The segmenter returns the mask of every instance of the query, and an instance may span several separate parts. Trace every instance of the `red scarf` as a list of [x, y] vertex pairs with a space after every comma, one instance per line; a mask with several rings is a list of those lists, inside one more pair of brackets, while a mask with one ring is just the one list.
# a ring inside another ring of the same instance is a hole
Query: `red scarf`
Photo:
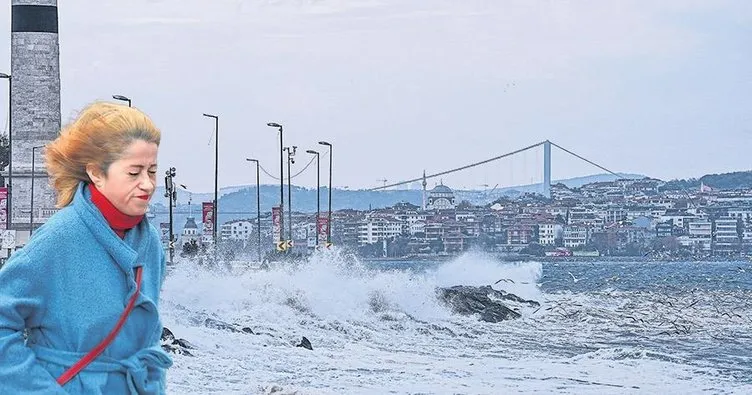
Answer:
[[91, 194], [91, 199], [94, 204], [100, 211], [110, 226], [121, 239], [125, 237], [125, 232], [131, 229], [139, 224], [143, 218], [143, 215], [139, 216], [131, 216], [123, 213], [116, 208], [93, 184], [88, 184]]

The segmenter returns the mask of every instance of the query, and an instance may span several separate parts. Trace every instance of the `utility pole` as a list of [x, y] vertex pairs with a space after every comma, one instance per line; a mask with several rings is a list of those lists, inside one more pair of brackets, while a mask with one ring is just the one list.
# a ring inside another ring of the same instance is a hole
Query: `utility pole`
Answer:
[[168, 198], [169, 216], [169, 240], [168, 244], [169, 252], [170, 264], [172, 264], [174, 259], [174, 236], [173, 206], [176, 201], [176, 192], [173, 180], [176, 174], [176, 170], [174, 167], [170, 167], [166, 172], [165, 181], [165, 194], [164, 196]]
[[283, 221], [284, 217], [283, 209], [284, 205], [284, 166], [283, 153], [284, 149], [283, 142], [283, 126], [280, 124], [272, 122], [268, 122], [266, 126], [277, 128], [279, 132], [280, 163], [280, 203], [279, 207], [280, 215], [279, 222], [280, 220], [280, 231], [279, 242], [282, 242], [284, 239], [284, 225]]
[[293, 243], [292, 222], [291, 215], [292, 211], [291, 204], [291, 164], [294, 164], [294, 156], [296, 152], [297, 146], [290, 147], [286, 147], [283, 149], [287, 152], [287, 156], [288, 186], [288, 233], [289, 241]]
[[258, 242], [257, 249], [259, 264], [262, 260], [261, 243], [261, 226], [260, 219], [261, 221], [260, 208], [260, 172], [259, 174], [260, 166], [260, 162], [256, 159], [246, 158], [247, 161], [251, 162], [255, 162], [256, 166], [256, 189], [257, 221], [257, 228]]
[[317, 168], [317, 209], [315, 222], [316, 244], [315, 243], [317, 249], [319, 246], [319, 228], [318, 230], [319, 225], [320, 209], [320, 153], [314, 150], [308, 150], [305, 152], [316, 156]]

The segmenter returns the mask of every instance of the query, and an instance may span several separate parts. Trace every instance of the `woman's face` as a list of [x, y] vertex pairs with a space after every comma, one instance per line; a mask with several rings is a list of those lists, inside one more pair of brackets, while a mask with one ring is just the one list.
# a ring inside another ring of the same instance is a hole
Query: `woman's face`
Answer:
[[136, 140], [128, 146], [122, 158], [112, 163], [104, 177], [99, 177], [95, 174], [89, 173], [96, 186], [102, 193], [118, 210], [127, 215], [136, 216], [144, 215], [148, 209], [148, 204], [156, 186], [157, 159], [158, 145], [140, 140]]

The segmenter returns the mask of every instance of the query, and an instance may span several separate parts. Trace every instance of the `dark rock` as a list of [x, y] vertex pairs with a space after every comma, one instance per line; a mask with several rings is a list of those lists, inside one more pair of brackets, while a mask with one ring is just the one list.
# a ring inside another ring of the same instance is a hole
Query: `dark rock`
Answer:
[[176, 339], [174, 343], [186, 349], [196, 349], [196, 347], [192, 344], [186, 340], [181, 338], [182, 339]]
[[161, 347], [165, 352], [172, 353], [189, 356], [194, 356], [187, 349], [194, 349], [196, 348], [185, 339], [176, 339], [172, 331], [165, 327], [164, 326], [161, 338]]
[[174, 335], [167, 327], [163, 327], [163, 331], [161, 337], [162, 340], [173, 340], [175, 339]]
[[242, 331], [243, 332], [251, 334], [255, 334], [251, 328], [247, 327], [244, 327], [241, 329]]
[[215, 329], [224, 330], [236, 333], [254, 334], [253, 330], [248, 327], [241, 327], [241, 325], [227, 323], [216, 319], [210, 318], [206, 318], [203, 323], [204, 326]]
[[301, 347], [305, 348], [309, 350], [313, 350], [312, 346], [310, 342], [306, 337], [302, 337], [302, 342], [295, 347]]
[[521, 317], [520, 313], [510, 308], [500, 301], [507, 301], [511, 303], [536, 307], [540, 306], [539, 302], [523, 299], [516, 295], [496, 290], [489, 286], [476, 287], [474, 286], [455, 286], [447, 288], [437, 288], [438, 297], [451, 308], [456, 313], [464, 315], [472, 315], [479, 314], [480, 320], [493, 323]]

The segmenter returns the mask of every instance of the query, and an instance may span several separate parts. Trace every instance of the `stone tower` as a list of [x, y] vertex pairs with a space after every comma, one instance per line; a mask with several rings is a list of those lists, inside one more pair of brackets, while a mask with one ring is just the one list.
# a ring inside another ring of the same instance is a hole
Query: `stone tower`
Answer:
[[[11, 149], [11, 164], [9, 169], [11, 228], [23, 231], [29, 229], [32, 181], [32, 148], [44, 146], [59, 135], [61, 123], [57, 0], [12, 0], [11, 47], [11, 108], [12, 124], [10, 129]], [[44, 164], [43, 150], [39, 147], [36, 151], [34, 186], [34, 223], [37, 227], [55, 212], [55, 194], [49, 184]]]

